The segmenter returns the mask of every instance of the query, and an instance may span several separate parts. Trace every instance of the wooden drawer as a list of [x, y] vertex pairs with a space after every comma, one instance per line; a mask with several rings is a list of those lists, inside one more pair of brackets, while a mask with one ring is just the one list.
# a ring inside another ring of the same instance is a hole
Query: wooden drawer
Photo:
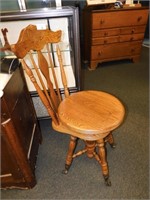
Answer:
[[116, 29], [112, 29], [98, 30], [93, 30], [92, 33], [92, 37], [97, 37], [95, 38], [101, 37], [105, 37], [119, 35], [120, 33], [120, 28], [114, 28]]
[[130, 34], [143, 33], [145, 32], [145, 25], [143, 26], [135, 26], [131, 27], [119, 28], [110, 29], [98, 30], [93, 30], [92, 33], [92, 38], [98, 38], [103, 37], [116, 36], [121, 34], [122, 35]]
[[136, 26], [132, 27], [120, 28], [120, 33], [121, 35], [130, 34], [143, 33], [145, 32], [145, 26]]
[[141, 42], [137, 42], [137, 41], [135, 42], [130, 42], [118, 43], [106, 45], [92, 46], [91, 51], [91, 60], [98, 60], [110, 58], [122, 57], [136, 55], [140, 54], [141, 46]]
[[98, 38], [92, 38], [92, 45], [103, 44], [109, 44], [119, 42], [119, 36], [114, 36], [110, 37]]
[[135, 41], [139, 40], [142, 41], [144, 36], [144, 33], [139, 33], [141, 34], [137, 34], [121, 35], [109, 37], [99, 38], [92, 38], [92, 45], [98, 45], [107, 44], [111, 44], [119, 42]]
[[141, 40], [142, 42], [144, 35], [144, 33], [139, 33], [141, 34], [135, 34], [125, 35], [121, 35], [119, 41], [121, 42], [134, 41]]
[[139, 12], [139, 10], [123, 10], [115, 12], [99, 12], [92, 13], [92, 29], [96, 29], [111, 28], [119, 27], [134, 26], [145, 25], [147, 21], [148, 15], [148, 10], [144, 9], [142, 11], [142, 8]]

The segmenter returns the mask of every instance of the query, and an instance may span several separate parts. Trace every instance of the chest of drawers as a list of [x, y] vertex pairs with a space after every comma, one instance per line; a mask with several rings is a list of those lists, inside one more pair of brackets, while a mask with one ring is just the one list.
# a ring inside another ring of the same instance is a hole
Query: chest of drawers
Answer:
[[96, 69], [98, 63], [115, 60], [126, 59], [131, 59], [135, 62], [139, 61], [140, 57], [142, 42], [144, 38], [144, 35], [148, 18], [148, 9], [143, 7], [139, 8], [135, 8], [125, 9], [127, 8], [119, 9], [109, 9], [104, 10], [90, 9], [85, 9], [83, 13], [84, 27], [84, 61], [89, 63], [89, 69]]

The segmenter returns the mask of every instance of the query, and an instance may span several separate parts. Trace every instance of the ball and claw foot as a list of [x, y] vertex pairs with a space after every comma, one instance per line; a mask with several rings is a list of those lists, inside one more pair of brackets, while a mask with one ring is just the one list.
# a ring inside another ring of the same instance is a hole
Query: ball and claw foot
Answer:
[[61, 172], [66, 175], [66, 173], [67, 175], [70, 167], [69, 165], [65, 165], [65, 169]]
[[68, 174], [68, 170], [66, 169], [65, 168], [62, 172], [62, 174], [66, 174], [64, 175]]
[[116, 147], [116, 143], [113, 143], [109, 145], [112, 147], [110, 148], [115, 149]]
[[104, 176], [104, 178], [106, 186], [111, 186], [111, 182], [108, 176]]

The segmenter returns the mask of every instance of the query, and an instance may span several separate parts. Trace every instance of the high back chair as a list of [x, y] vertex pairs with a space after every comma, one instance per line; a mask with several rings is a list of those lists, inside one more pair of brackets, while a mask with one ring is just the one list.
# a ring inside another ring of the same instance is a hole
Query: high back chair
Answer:
[[[67, 81], [62, 62], [61, 52], [58, 45], [57, 48], [57, 55], [58, 57], [65, 97], [63, 100], [58, 87], [57, 79], [54, 68], [54, 63], [50, 52], [49, 43], [57, 43], [61, 41], [61, 30], [54, 32], [50, 30], [37, 30], [36, 26], [30, 25], [21, 31], [18, 42], [14, 45], [10, 45], [9, 48], [20, 60], [27, 74], [34, 85], [43, 103], [52, 119], [52, 125], [53, 129], [59, 132], [70, 135], [70, 141], [65, 166], [64, 174], [67, 174], [73, 159], [81, 154], [86, 153], [89, 158], [95, 158], [100, 164], [106, 185], [110, 187], [111, 183], [109, 176], [108, 165], [106, 157], [105, 142], [109, 142], [112, 147], [115, 147], [112, 132], [115, 129], [121, 124], [124, 118], [125, 110], [121, 102], [115, 97], [110, 94], [100, 91], [89, 90], [87, 91], [82, 91], [69, 95], [69, 91], [67, 87]], [[75, 150], [77, 139], [81, 139], [85, 141], [85, 149], [75, 153]], [[40, 81], [38, 82], [24, 58], [28, 53], [31, 63], [35, 70]], [[48, 69], [48, 65], [50, 65], [56, 89], [54, 89]], [[42, 53], [43, 48], [47, 51], [48, 57], [44, 57]], [[34, 58], [33, 53], [37, 52], [38, 65]], [[43, 77], [46, 81], [46, 85], [44, 84]]]

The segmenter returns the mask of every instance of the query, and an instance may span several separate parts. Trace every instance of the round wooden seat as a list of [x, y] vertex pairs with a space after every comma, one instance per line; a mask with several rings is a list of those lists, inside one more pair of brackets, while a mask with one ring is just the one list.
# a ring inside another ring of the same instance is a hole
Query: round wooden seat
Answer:
[[[58, 114], [61, 122], [70, 129], [76, 132], [78, 132], [78, 137], [86, 140], [96, 140], [102, 138], [103, 138], [109, 134], [109, 132], [113, 130], [119, 126], [123, 120], [125, 112], [124, 107], [120, 101], [115, 97], [114, 96], [104, 92], [98, 91], [82, 91], [71, 95], [62, 101], [58, 109]], [[81, 133], [81, 137], [80, 136]]]

